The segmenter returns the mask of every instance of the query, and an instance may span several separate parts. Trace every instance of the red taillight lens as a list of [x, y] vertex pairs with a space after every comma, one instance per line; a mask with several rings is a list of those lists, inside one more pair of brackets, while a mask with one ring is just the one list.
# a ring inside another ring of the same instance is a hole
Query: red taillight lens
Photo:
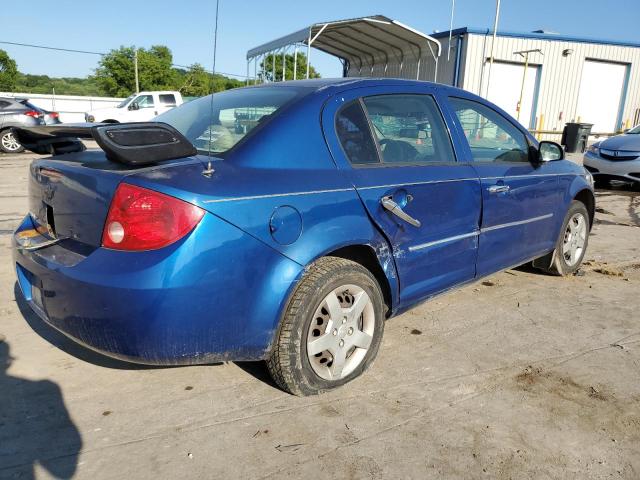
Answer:
[[40, 116], [42, 114], [39, 112], [34, 110], [31, 110], [24, 112], [24, 116], [25, 115], [36, 118]]
[[59, 113], [57, 112], [49, 112], [48, 115], [52, 118], [57, 118], [59, 117]]
[[196, 206], [173, 197], [144, 188], [123, 183], [119, 185], [112, 200], [102, 236], [102, 245], [107, 248], [130, 251], [152, 250], [161, 248], [177, 241], [188, 233], [197, 225], [204, 215], [204, 211]]

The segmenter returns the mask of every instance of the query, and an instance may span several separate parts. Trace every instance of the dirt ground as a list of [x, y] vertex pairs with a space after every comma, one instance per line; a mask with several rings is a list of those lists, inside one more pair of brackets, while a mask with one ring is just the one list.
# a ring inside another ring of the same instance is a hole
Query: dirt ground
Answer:
[[526, 268], [507, 271], [438, 298], [388, 322], [379, 358], [366, 376], [337, 391], [317, 397], [295, 398], [273, 387], [261, 363], [165, 368], [140, 367], [105, 358], [79, 347], [44, 324], [16, 298], [15, 274], [10, 255], [10, 235], [26, 211], [26, 180], [30, 155], [0, 156], [0, 333], [6, 340], [0, 343], [0, 478], [82, 478], [95, 479], [149, 478], [218, 479], [245, 478], [455, 478], [544, 478], [573, 479], [604, 478], [640, 479], [640, 194], [621, 189], [598, 191], [598, 209], [584, 268], [570, 279], [546, 276]]

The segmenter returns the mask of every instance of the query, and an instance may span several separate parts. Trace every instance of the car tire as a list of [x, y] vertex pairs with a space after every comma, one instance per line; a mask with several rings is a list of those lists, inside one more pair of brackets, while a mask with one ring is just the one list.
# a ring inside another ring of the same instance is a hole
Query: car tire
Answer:
[[534, 261], [533, 263], [535, 267], [553, 275], [562, 276], [566, 276], [574, 274], [580, 267], [585, 255], [588, 244], [590, 228], [590, 216], [583, 202], [573, 200], [563, 222], [555, 248], [552, 253]]
[[376, 356], [383, 336], [385, 312], [383, 296], [375, 277], [362, 265], [346, 259], [335, 257], [323, 257], [308, 267], [289, 300], [267, 363], [271, 375], [279, 387], [290, 393], [302, 396], [318, 394], [343, 385], [361, 375], [372, 363]]
[[0, 151], [7, 153], [22, 153], [25, 149], [16, 139], [13, 133], [10, 129], [0, 132]]

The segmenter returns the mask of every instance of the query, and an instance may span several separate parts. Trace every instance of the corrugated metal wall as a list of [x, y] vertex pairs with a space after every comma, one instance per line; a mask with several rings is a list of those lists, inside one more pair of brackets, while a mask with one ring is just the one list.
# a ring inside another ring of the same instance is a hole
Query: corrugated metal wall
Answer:
[[[601, 44], [545, 40], [497, 36], [494, 54], [495, 60], [522, 63], [522, 58], [512, 52], [535, 49], [542, 49], [543, 55], [534, 53], [530, 55], [530, 63], [542, 65], [539, 91], [536, 108], [537, 126], [545, 130], [561, 130], [566, 122], [577, 121], [576, 112], [583, 65], [586, 59], [593, 59], [628, 64], [630, 68], [622, 119], [623, 129], [637, 121], [640, 105], [640, 48]], [[488, 65], [485, 60], [489, 57], [492, 39], [490, 35], [466, 34], [465, 39], [464, 71], [461, 71], [461, 87], [474, 93], [482, 95], [481, 87], [486, 80]], [[573, 51], [564, 57], [562, 52], [568, 48]], [[442, 40], [443, 47], [448, 40]]]

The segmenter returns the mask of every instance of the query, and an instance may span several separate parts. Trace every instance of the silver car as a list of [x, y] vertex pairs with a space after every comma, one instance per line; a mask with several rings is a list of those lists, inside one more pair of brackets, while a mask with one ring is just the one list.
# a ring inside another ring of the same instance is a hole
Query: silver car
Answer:
[[15, 127], [40, 125], [45, 123], [45, 112], [42, 110], [32, 105], [25, 99], [5, 97], [0, 97], [0, 152], [11, 153], [18, 153], [24, 150], [24, 147], [18, 142], [13, 133], [12, 128]]
[[606, 182], [610, 180], [620, 180], [628, 182], [633, 182], [640, 187], [640, 124], [624, 133], [593, 144], [588, 149], [584, 156], [584, 167], [591, 172], [595, 180], [601, 182]]

